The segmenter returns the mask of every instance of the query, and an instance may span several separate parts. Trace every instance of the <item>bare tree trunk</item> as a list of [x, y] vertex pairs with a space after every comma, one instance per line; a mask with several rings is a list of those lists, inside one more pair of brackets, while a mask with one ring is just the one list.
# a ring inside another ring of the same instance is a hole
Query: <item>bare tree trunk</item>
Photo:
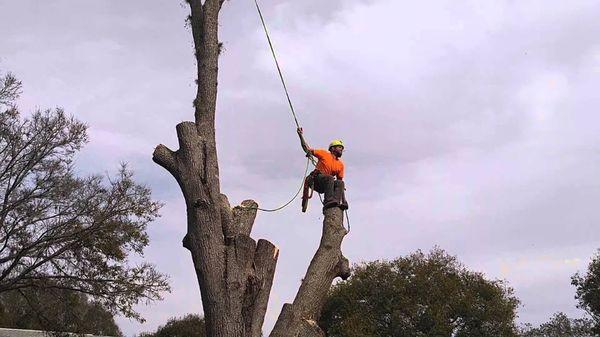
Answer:
[[[172, 174], [181, 188], [187, 206], [187, 232], [182, 245], [190, 251], [199, 284], [206, 323], [207, 337], [260, 337], [272, 284], [279, 251], [271, 242], [262, 239], [257, 242], [250, 237], [258, 205], [251, 199], [232, 209], [225, 195], [220, 192], [219, 170], [215, 139], [215, 118], [217, 91], [218, 59], [220, 48], [218, 40], [218, 17], [223, 0], [187, 0], [191, 10], [190, 20], [194, 41], [198, 72], [198, 89], [195, 101], [195, 122], [181, 122], [176, 128], [180, 149], [174, 151], [161, 144], [154, 151], [153, 160]], [[340, 245], [346, 232], [342, 225], [342, 213], [339, 208], [326, 210], [320, 247], [312, 260], [294, 303], [285, 306], [271, 336], [319, 336], [311, 331], [321, 331], [315, 323], [326, 298], [327, 292], [335, 276], [348, 276], [348, 261], [341, 254]], [[286, 333], [282, 327], [292, 328]]]

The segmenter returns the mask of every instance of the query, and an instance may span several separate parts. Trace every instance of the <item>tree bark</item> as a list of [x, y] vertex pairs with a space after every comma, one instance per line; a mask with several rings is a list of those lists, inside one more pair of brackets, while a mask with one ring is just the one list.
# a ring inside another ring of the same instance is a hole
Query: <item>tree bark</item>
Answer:
[[[198, 90], [194, 102], [195, 122], [181, 122], [176, 128], [180, 148], [174, 151], [161, 144], [154, 149], [153, 160], [173, 175], [182, 190], [187, 210], [187, 233], [183, 239], [183, 246], [190, 251], [200, 289], [205, 318], [207, 337], [260, 337], [265, 316], [279, 251], [271, 242], [262, 239], [257, 242], [250, 237], [258, 206], [253, 200], [247, 200], [232, 209], [227, 198], [220, 190], [219, 170], [215, 138], [215, 119], [217, 92], [218, 58], [220, 50], [218, 39], [218, 16], [224, 0], [187, 0], [191, 10], [190, 21], [194, 41], [198, 75]], [[346, 232], [342, 225], [342, 211], [336, 208], [326, 210], [321, 243], [308, 269], [306, 276], [292, 305], [286, 305], [271, 336], [320, 336], [321, 331], [315, 323], [326, 298], [329, 287], [336, 276], [348, 276], [348, 261], [341, 254], [340, 246]], [[284, 327], [292, 329], [286, 334]]]
[[346, 279], [350, 274], [349, 261], [342, 255], [341, 248], [342, 241], [347, 232], [343, 225], [343, 211], [336, 207], [324, 210], [323, 231], [320, 244], [310, 264], [295, 298], [292, 304], [285, 304], [272, 332], [269, 337], [312, 336], [324, 336], [323, 332], [316, 324], [320, 316], [322, 308], [325, 303], [329, 289], [333, 281], [337, 276]]

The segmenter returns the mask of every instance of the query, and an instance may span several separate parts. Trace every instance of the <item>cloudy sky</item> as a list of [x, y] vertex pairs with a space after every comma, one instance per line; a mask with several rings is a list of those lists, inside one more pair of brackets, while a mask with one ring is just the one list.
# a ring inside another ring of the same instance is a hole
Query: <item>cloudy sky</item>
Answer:
[[[519, 322], [541, 323], [557, 310], [579, 317], [569, 276], [584, 268], [599, 246], [600, 154], [600, 26], [598, 1], [532, 1], [264, 0], [262, 5], [301, 124], [311, 146], [325, 146], [333, 138], [341, 138], [347, 143], [345, 158], [352, 230], [344, 242], [343, 251], [353, 262], [395, 258], [418, 249], [427, 250], [436, 245], [457, 256], [468, 268], [485, 273], [488, 278], [506, 279], [521, 300]], [[151, 242], [144, 257], [171, 276], [173, 291], [161, 302], [139, 308], [148, 321], [144, 324], [119, 318], [119, 324], [127, 335], [154, 329], [171, 317], [201, 310], [199, 292], [188, 251], [180, 246], [185, 230], [184, 204], [175, 180], [150, 160], [154, 146], [162, 142], [176, 149], [175, 124], [193, 118], [192, 101], [195, 94], [195, 69], [190, 32], [183, 23], [188, 11], [181, 1], [140, 0], [68, 1], [0, 0], [0, 71], [11, 71], [24, 82], [24, 92], [18, 103], [24, 113], [58, 106], [89, 124], [90, 143], [77, 159], [80, 173], [115, 172], [122, 161], [129, 162], [139, 180], [152, 187], [155, 197], [165, 203], [161, 218], [149, 227]], [[225, 49], [221, 59], [217, 126], [222, 186], [233, 203], [252, 197], [264, 207], [275, 207], [293, 196], [304, 170], [304, 159], [253, 1], [232, 0], [225, 3], [221, 17], [221, 36]], [[253, 236], [267, 238], [279, 246], [281, 253], [265, 328], [270, 329], [284, 301], [291, 301], [320, 237], [322, 215], [314, 199], [309, 212], [301, 215], [298, 203], [276, 214], [259, 214]]]

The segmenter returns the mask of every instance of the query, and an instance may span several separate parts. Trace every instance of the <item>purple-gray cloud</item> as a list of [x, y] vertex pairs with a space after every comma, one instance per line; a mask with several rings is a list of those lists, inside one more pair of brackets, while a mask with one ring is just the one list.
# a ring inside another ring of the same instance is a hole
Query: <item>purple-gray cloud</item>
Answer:
[[[595, 203], [600, 197], [597, 168], [600, 164], [600, 118], [595, 112], [600, 105], [597, 89], [600, 85], [599, 3], [592, 1], [483, 2], [461, 1], [406, 3], [391, 0], [279, 1], [261, 3], [300, 119], [311, 146], [325, 146], [331, 138], [343, 138], [347, 144], [346, 157], [352, 231], [344, 243], [344, 253], [354, 262], [392, 257], [437, 245], [456, 255], [471, 268], [508, 281], [522, 300], [520, 320], [539, 323], [558, 310], [578, 317], [569, 276], [582, 268], [599, 245], [595, 226], [600, 219]], [[150, 227], [151, 243], [144, 257], [172, 276], [174, 291], [162, 302], [140, 309], [149, 321], [144, 324], [120, 320], [127, 335], [155, 328], [172, 316], [202, 310], [189, 256], [180, 243], [185, 230], [184, 208], [176, 182], [150, 160], [153, 147], [160, 142], [176, 148], [174, 127], [179, 121], [191, 119], [195, 71], [190, 34], [183, 23], [188, 10], [181, 3], [160, 1], [40, 2], [29, 0], [0, 4], [0, 68], [14, 72], [24, 83], [24, 93], [19, 103], [23, 111], [60, 106], [90, 125], [91, 142], [78, 159], [81, 172], [114, 171], [120, 161], [126, 161], [166, 204], [161, 219]], [[223, 189], [234, 203], [252, 196], [265, 207], [277, 206], [296, 192], [304, 166], [293, 123], [252, 1], [227, 1], [222, 12], [221, 39], [226, 47], [221, 59], [217, 129]], [[297, 204], [276, 214], [259, 214], [254, 236], [268, 238], [282, 249], [265, 328], [270, 328], [283, 303], [292, 299], [319, 239], [321, 214], [314, 199], [308, 214], [300, 214]]]

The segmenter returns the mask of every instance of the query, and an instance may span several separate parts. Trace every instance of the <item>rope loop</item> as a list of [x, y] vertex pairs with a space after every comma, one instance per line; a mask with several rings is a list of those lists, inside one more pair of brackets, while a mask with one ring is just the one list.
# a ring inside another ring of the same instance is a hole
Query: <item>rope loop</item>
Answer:
[[306, 167], [304, 173], [300, 186], [298, 190], [295, 194], [289, 201], [282, 205], [276, 208], [271, 209], [267, 209], [258, 207], [246, 207], [249, 208], [254, 208], [260, 211], [267, 212], [275, 212], [280, 210], [286, 207], [294, 201], [303, 189], [305, 179], [307, 175], [309, 169], [310, 159], [307, 159]]

